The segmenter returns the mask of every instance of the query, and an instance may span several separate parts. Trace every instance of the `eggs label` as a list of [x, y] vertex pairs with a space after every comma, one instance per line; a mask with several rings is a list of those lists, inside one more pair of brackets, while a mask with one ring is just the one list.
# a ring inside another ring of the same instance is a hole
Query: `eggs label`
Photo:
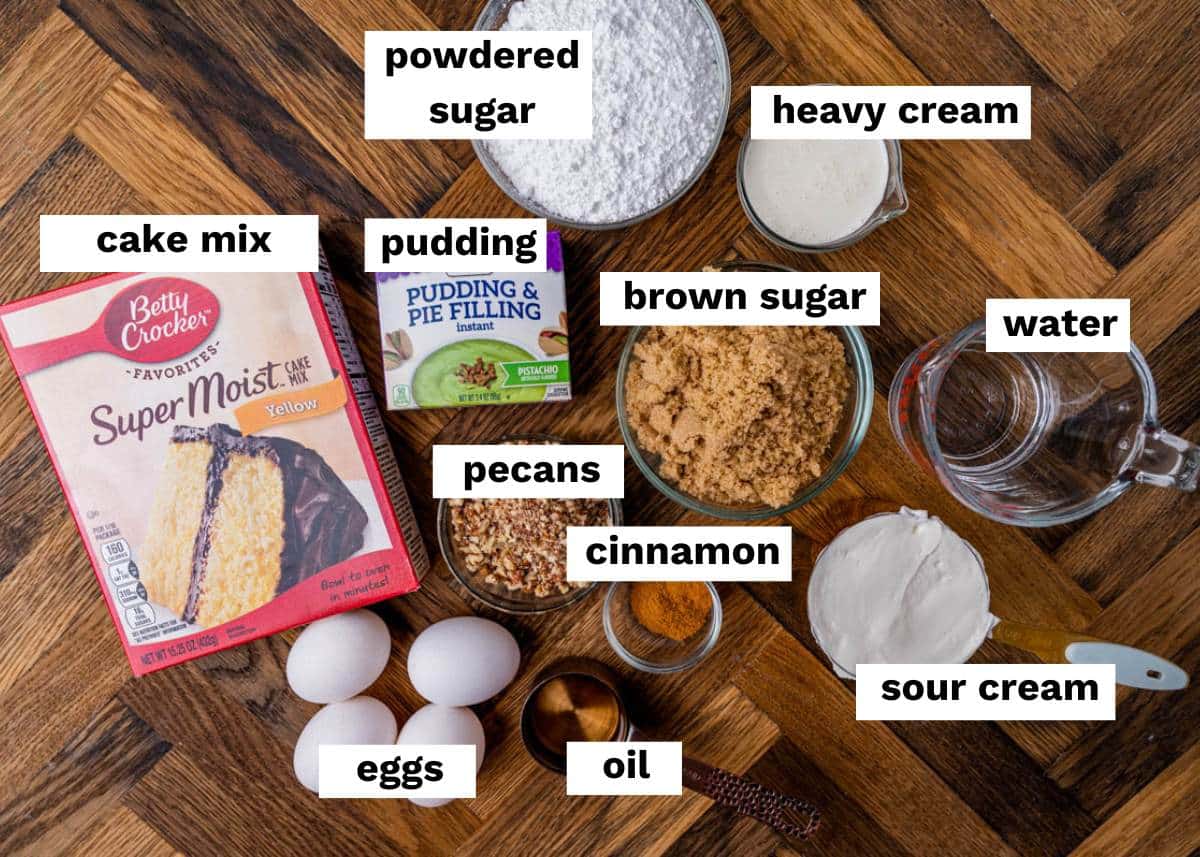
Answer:
[[566, 795], [682, 795], [682, 742], [651, 741], [647, 742], [585, 742], [567, 742], [566, 767]]
[[476, 745], [429, 744], [425, 745], [349, 745], [325, 744], [320, 747], [319, 794], [320, 798], [474, 798], [476, 794]]

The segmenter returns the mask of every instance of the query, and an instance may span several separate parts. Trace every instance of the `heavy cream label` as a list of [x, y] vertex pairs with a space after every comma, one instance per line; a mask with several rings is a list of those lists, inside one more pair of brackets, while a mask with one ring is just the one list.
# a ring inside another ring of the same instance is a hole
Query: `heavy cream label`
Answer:
[[819, 139], [830, 140], [871, 139], [1031, 139], [1031, 88], [1027, 86], [807, 86], [752, 86], [751, 91], [751, 139]]

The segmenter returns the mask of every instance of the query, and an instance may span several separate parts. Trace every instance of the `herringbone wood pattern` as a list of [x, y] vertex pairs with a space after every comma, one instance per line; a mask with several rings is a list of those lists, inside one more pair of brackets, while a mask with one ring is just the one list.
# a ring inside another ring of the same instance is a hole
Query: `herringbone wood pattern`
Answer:
[[[1134, 335], [1159, 379], [1166, 428], [1200, 439], [1200, 31], [1200, 2], [1187, 0], [715, 0], [735, 71], [734, 107], [722, 148], [702, 183], [665, 214], [624, 233], [566, 234], [579, 398], [570, 405], [393, 414], [388, 421], [431, 547], [430, 444], [490, 438], [508, 430], [542, 431], [617, 443], [612, 376], [623, 331], [597, 327], [598, 270], [692, 269], [726, 255], [775, 259], [794, 267], [881, 270], [884, 323], [869, 331], [880, 390], [914, 345], [980, 315], [987, 296], [1126, 296], [1132, 299]], [[725, 633], [702, 667], [675, 677], [628, 676], [644, 697], [647, 727], [684, 740], [695, 755], [807, 796], [824, 806], [826, 827], [806, 851], [824, 854], [1187, 854], [1200, 847], [1200, 684], [1178, 694], [1122, 693], [1113, 723], [856, 723], [851, 688], [833, 677], [810, 637], [803, 605], [812, 547], [864, 512], [900, 502], [933, 510], [983, 550], [997, 612], [1015, 619], [1062, 624], [1158, 651], [1200, 675], [1200, 507], [1195, 498], [1142, 488], [1079, 526], [1037, 533], [998, 526], [964, 511], [902, 457], [888, 432], [880, 396], [869, 438], [852, 467], [821, 500], [790, 516], [798, 546], [793, 585], [725, 586]], [[290, 746], [313, 708], [287, 693], [282, 669], [291, 633], [133, 681], [15, 378], [0, 369], [0, 789], [0, 850], [9, 853], [759, 854], [792, 852], [767, 829], [714, 808], [701, 798], [572, 799], [521, 750], [515, 714], [533, 673], [559, 655], [591, 653], [610, 661], [599, 624], [599, 598], [538, 620], [503, 620], [520, 638], [526, 658], [518, 683], [482, 713], [490, 744], [476, 800], [429, 812], [398, 801], [321, 802], [294, 784]], [[379, 366], [372, 285], [361, 270], [363, 217], [517, 214], [463, 144], [363, 141], [361, 39], [364, 29], [469, 28], [482, 3], [427, 0], [3, 0], [0, 4], [0, 297], [9, 300], [78, 278], [38, 273], [38, 214], [113, 212], [315, 212], [368, 363]], [[752, 232], [735, 199], [734, 167], [752, 83], [820, 81], [848, 83], [1023, 83], [1035, 88], [1032, 142], [918, 142], [904, 145], [912, 211], [851, 250], [819, 258], [780, 253]], [[374, 692], [403, 714], [419, 704], [401, 665], [414, 634], [434, 619], [478, 609], [437, 564], [419, 594], [378, 607], [393, 627], [396, 661]], [[687, 521], [631, 468], [625, 510], [633, 523]], [[979, 659], [1012, 657], [988, 644]]]

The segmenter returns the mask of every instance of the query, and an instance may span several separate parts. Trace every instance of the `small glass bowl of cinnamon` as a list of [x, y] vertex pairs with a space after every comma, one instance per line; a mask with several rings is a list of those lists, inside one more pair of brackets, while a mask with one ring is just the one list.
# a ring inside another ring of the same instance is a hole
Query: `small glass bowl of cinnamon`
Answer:
[[620, 657], [636, 669], [652, 673], [670, 673], [688, 669], [704, 658], [717, 642], [722, 622], [721, 598], [712, 583], [618, 582], [611, 584], [604, 601], [603, 622], [608, 643]]

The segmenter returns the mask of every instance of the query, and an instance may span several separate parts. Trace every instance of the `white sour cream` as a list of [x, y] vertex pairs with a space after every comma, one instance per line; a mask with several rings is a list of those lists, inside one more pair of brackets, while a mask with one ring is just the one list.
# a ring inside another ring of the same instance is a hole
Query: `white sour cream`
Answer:
[[980, 647], [992, 625], [987, 582], [982, 562], [972, 546], [934, 516], [905, 508], [898, 513], [872, 516], [842, 531], [819, 556], [808, 587], [809, 618], [817, 640], [843, 676], [861, 663], [963, 663]]

